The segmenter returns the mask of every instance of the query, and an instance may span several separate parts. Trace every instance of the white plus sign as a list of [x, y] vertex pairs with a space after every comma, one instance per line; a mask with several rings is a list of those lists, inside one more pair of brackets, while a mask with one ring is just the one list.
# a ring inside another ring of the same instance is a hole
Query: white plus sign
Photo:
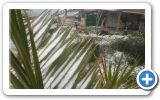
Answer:
[[149, 85], [149, 81], [152, 81], [152, 78], [149, 77], [149, 74], [146, 74], [146, 77], [141, 79], [144, 81], [145, 81], [146, 85]]

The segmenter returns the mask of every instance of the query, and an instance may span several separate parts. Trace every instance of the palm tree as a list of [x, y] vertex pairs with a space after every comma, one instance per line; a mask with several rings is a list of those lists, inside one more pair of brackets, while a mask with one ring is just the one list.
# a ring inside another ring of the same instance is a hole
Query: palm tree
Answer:
[[[35, 20], [31, 21], [30, 20], [25, 10], [15, 10], [11, 9], [10, 12], [10, 36], [11, 40], [15, 46], [18, 53], [16, 53], [10, 48], [10, 83], [12, 88], [19, 89], [48, 89], [67, 88], [76, 89], [85, 88], [89, 89], [102, 88], [109, 88], [107, 89], [116, 88], [138, 88], [136, 83], [135, 76], [131, 75], [136, 65], [130, 66], [125, 66], [121, 64], [122, 56], [113, 68], [105, 61], [104, 56], [106, 54], [100, 54], [100, 56], [95, 56], [95, 60], [91, 62], [91, 58], [95, 55], [95, 51], [98, 45], [94, 44], [92, 39], [88, 39], [84, 41], [77, 41], [78, 33], [73, 26], [67, 26], [60, 22], [60, 17], [64, 17], [62, 11], [58, 10], [53, 12], [52, 10], [44, 10]], [[120, 69], [120, 65], [124, 67], [124, 69]]]

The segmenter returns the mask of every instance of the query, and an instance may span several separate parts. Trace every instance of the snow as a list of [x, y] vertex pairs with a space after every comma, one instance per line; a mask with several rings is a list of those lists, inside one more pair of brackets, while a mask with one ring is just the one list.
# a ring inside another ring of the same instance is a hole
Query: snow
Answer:
[[74, 83], [77, 78], [79, 73], [77, 73], [70, 81], [69, 79], [69, 83], [63, 88], [67, 89], [71, 89]]
[[42, 68], [42, 64], [44, 69], [45, 68], [46, 68], [50, 66], [53, 62], [54, 61], [59, 57], [64, 50], [67, 45], [66, 43], [62, 48], [61, 48], [53, 55], [48, 59], [46, 59], [48, 60], [43, 62], [47, 62], [43, 65], [42, 63], [41, 66]]
[[[74, 73], [80, 64], [86, 54], [89, 49], [89, 48], [84, 52], [86, 53], [83, 53], [79, 59], [75, 62], [74, 63], [70, 69], [65, 76], [62, 81], [59, 85], [59, 88], [61, 88], [67, 83]], [[76, 56], [75, 58], [77, 58]], [[74, 81], [73, 79], [72, 81]], [[79, 54], [78, 53], [78, 55], [79, 55]]]
[[73, 10], [69, 12], [68, 11], [67, 16], [74, 16], [74, 17], [79, 14], [79, 11], [73, 11]]
[[[65, 88], [73, 87], [72, 86], [77, 76], [76, 74], [70, 81], [70, 79], [78, 67], [85, 55], [89, 49], [89, 48], [80, 56], [80, 52], [78, 52], [76, 56], [73, 58], [71, 62], [69, 62], [69, 63], [65, 68], [65, 66], [67, 62], [70, 58], [72, 54], [68, 57], [62, 66], [57, 70], [53, 76], [52, 77], [50, 73], [44, 81], [45, 82], [47, 82], [46, 84], [46, 88], [48, 85], [48, 88], [51, 83], [51, 88], [54, 88], [59, 82], [58, 88], [63, 88], [65, 84], [67, 84]], [[81, 57], [77, 60], [78, 55], [79, 56]], [[55, 59], [57, 58], [53, 57], [52, 59], [49, 60]], [[48, 83], [47, 81], [48, 79], [50, 80]], [[48, 62], [52, 62], [54, 61], [50, 61]], [[69, 83], [69, 84], [66, 83], [70, 82]]]
[[50, 44], [56, 45], [53, 41], [57, 35], [59, 31], [61, 28], [59, 28], [55, 33], [51, 33], [53, 34], [51, 37], [51, 38], [43, 48], [38, 51], [38, 56], [39, 56], [47, 49], [52, 49], [48, 47], [52, 45]]
[[[88, 77], [84, 77], [79, 83], [76, 88], [84, 89], [87, 85], [91, 79], [91, 78], [93, 74], [93, 71], [89, 76], [89, 78], [87, 74], [86, 76]], [[86, 78], [87, 78], [87, 79], [86, 80]]]
[[78, 38], [92, 38], [95, 42], [96, 44], [103, 45], [108, 45], [115, 41], [119, 39], [123, 39], [124, 40], [128, 39], [128, 37], [126, 34], [125, 36], [121, 35], [104, 35], [90, 34], [88, 35], [80, 33], [78, 36], [80, 37]]
[[90, 81], [93, 74], [93, 72], [92, 72], [87, 79], [82, 85], [80, 88], [82, 89], [86, 89], [85, 88], [88, 84]]
[[43, 27], [43, 28], [38, 27], [40, 28], [40, 32], [39, 30], [38, 34], [36, 34], [34, 39], [36, 42], [36, 47], [38, 45], [42, 37], [40, 36], [42, 36], [44, 32], [47, 28], [51, 21], [52, 20], [48, 21], [46, 25], [44, 26]]
[[[54, 71], [54, 68], [45, 79], [44, 82], [46, 83], [47, 82], [46, 86], [48, 86], [50, 83], [54, 82], [55, 85], [52, 85], [51, 88], [52, 88], [57, 84], [58, 82], [58, 81], [54, 81], [54, 80], [57, 78], [62, 69], [64, 69], [65, 66], [69, 60], [71, 56], [71, 54], [65, 62], [64, 62], [62, 66], [60, 66], [60, 67], [52, 76], [52, 71]], [[49, 79], [50, 81], [49, 83], [48, 81]]]
[[11, 39], [9, 39], [9, 48], [12, 52], [13, 53], [16, 55], [18, 54], [17, 48], [16, 47]]
[[[74, 58], [73, 60], [69, 62], [69, 63], [60, 74], [58, 77], [57, 76], [52, 85], [52, 87], [55, 87], [56, 86], [58, 82], [60, 82], [63, 77], [65, 76], [72, 66], [72, 65], [75, 61], [77, 57], [80, 53], [78, 53]], [[59, 86], [58, 86], [59, 88], [61, 87]]]
[[62, 38], [63, 34], [59, 34], [61, 35], [58, 37], [53, 41], [51, 42], [53, 43], [46, 48], [45, 49], [41, 55], [39, 55], [39, 59], [42, 60], [53, 48], [57, 45], [61, 38]]

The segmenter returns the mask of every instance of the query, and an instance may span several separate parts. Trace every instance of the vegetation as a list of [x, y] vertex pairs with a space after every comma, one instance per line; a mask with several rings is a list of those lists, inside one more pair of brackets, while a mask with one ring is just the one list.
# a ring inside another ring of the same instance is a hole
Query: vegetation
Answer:
[[[142, 33], [138, 32], [136, 33], [131, 33], [134, 34], [134, 35], [129, 36], [128, 39], [123, 40], [123, 39], [116, 40], [116, 41], [111, 44], [111, 48], [114, 50], [120, 51], [123, 52], [135, 60], [134, 61], [137, 60], [135, 59], [139, 60], [138, 66], [139, 65], [144, 65], [145, 61], [145, 42], [144, 35]], [[131, 62], [134, 63], [132, 60]]]
[[[64, 26], [63, 24], [57, 25], [58, 20], [60, 15], [58, 10], [51, 15], [49, 14], [50, 10], [46, 10], [41, 13], [34, 21], [30, 22], [29, 18], [24, 10], [10, 10], [10, 36], [11, 40], [14, 44], [19, 54], [15, 54], [14, 51], [10, 50], [10, 81], [12, 88], [19, 89], [48, 89], [46, 88], [52, 89], [63, 88], [80, 89], [78, 88], [92, 89], [96, 88], [97, 89], [101, 88], [104, 89], [110, 89], [114, 88], [115, 89], [120, 88], [118, 89], [129, 88], [138, 88], [135, 78], [132, 74], [133, 70], [137, 66], [135, 62], [132, 66], [127, 66], [122, 64], [123, 54], [117, 63], [113, 66], [106, 62], [105, 58], [105, 54], [101, 51], [99, 55], [95, 54], [97, 45], [93, 44], [92, 39], [89, 39], [83, 42], [76, 42], [75, 40], [78, 34], [77, 31], [73, 31], [73, 26]], [[51, 32], [51, 26], [55, 23], [57, 26]], [[93, 61], [90, 60], [93, 56], [95, 57]]]

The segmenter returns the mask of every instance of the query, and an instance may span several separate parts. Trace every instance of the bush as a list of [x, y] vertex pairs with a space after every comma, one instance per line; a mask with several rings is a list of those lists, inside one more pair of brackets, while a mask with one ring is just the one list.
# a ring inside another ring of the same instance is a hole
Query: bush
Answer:
[[134, 61], [138, 61], [139, 66], [140, 65], [145, 63], [145, 40], [143, 38], [139, 37], [129, 37], [128, 39], [124, 40], [120, 39], [112, 43], [111, 46], [112, 49], [115, 50], [123, 52], [128, 55], [132, 57], [134, 60], [133, 64], [134, 63], [136, 62]]

